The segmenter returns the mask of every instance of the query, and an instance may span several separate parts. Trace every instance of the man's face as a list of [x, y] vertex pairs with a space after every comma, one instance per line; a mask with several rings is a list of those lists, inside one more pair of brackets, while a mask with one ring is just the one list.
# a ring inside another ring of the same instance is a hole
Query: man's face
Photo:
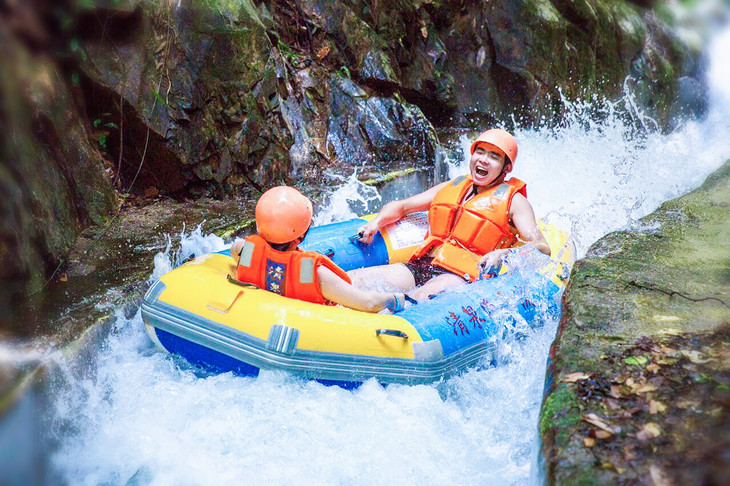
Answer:
[[500, 149], [492, 145], [481, 143], [475, 149], [470, 160], [470, 172], [476, 186], [485, 186], [490, 184], [499, 177], [506, 161], [505, 153]]

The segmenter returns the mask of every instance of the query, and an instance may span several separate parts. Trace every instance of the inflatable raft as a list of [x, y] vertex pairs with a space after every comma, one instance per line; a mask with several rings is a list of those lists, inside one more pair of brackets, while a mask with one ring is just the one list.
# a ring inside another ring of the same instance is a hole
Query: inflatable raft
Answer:
[[[498, 276], [469, 284], [394, 314], [361, 312], [338, 306], [325, 306], [287, 298], [235, 281], [235, 265], [228, 250], [201, 256], [172, 270], [151, 286], [144, 298], [141, 311], [149, 336], [160, 348], [210, 370], [256, 376], [261, 369], [281, 369], [324, 383], [350, 387], [372, 378], [382, 383], [422, 384], [445, 379], [471, 366], [490, 363], [493, 359], [497, 342], [519, 325], [538, 326], [544, 319], [557, 316], [560, 311], [560, 299], [575, 258], [575, 249], [567, 234], [556, 227], [539, 222], [551, 247], [553, 258], [548, 258], [530, 247], [512, 249], [507, 261], [513, 268], [503, 266]], [[312, 228], [300, 247], [327, 255], [345, 270], [367, 266], [406, 261], [414, 249], [423, 239], [428, 226], [426, 213], [415, 213], [381, 231], [372, 245], [363, 245], [352, 237], [368, 217]]]

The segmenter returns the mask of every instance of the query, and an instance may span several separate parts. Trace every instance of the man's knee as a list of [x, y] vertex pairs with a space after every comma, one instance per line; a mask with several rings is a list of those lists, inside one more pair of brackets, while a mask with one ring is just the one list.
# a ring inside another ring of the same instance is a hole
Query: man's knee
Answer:
[[351, 270], [347, 272], [356, 287], [369, 290], [375, 289], [379, 290], [398, 291], [404, 292], [413, 288], [415, 285], [414, 277], [408, 268], [402, 263], [391, 264]]

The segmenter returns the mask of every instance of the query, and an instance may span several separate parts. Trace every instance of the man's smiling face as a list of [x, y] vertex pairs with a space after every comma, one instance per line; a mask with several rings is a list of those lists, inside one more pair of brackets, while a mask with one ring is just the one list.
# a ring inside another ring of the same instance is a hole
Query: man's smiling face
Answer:
[[502, 173], [505, 163], [512, 165], [507, 160], [505, 154], [501, 149], [489, 144], [481, 143], [475, 149], [471, 156], [470, 163], [470, 170], [472, 178], [476, 186], [487, 186], [496, 180]]

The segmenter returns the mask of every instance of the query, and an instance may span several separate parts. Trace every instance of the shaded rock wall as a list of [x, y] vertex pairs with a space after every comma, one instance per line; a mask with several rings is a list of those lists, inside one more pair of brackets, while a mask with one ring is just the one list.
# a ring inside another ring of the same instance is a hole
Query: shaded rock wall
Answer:
[[189, 0], [177, 3], [133, 2], [123, 8], [97, 8], [80, 13], [76, 34], [85, 54], [78, 64], [92, 119], [103, 119], [106, 112], [125, 129], [113, 130], [107, 140], [110, 157], [118, 160], [123, 189], [141, 192], [152, 186], [168, 194], [194, 188], [222, 196], [243, 185], [266, 186], [278, 181], [320, 180], [323, 170], [347, 165], [426, 164], [432, 163], [436, 142], [431, 124], [481, 127], [517, 115], [523, 124], [537, 123], [561, 115], [561, 95], [570, 99], [598, 95], [612, 100], [623, 95], [625, 86], [634, 90], [636, 101], [662, 127], [670, 127], [681, 114], [696, 114], [703, 105], [699, 64], [699, 56], [650, 11], [632, 3], [534, 0], [379, 2], [314, 0], [260, 1]]
[[0, 130], [3, 134], [0, 149], [0, 256], [3, 262], [0, 272], [0, 309], [4, 309], [20, 294], [39, 291], [50, 274], [71, 248], [80, 229], [89, 224], [103, 225], [117, 208], [117, 198], [105, 169], [102, 155], [90, 141], [86, 123], [79, 111], [72, 92], [52, 57], [34, 55], [17, 41], [7, 24], [0, 22]]
[[[124, 17], [111, 10], [101, 13], [104, 23], [88, 21], [81, 38], [88, 57], [80, 65], [92, 105], [111, 111], [137, 133], [125, 134], [120, 145], [115, 138], [110, 141], [110, 152], [117, 156], [121, 150], [121, 178], [126, 186], [140, 191], [151, 185], [168, 194], [197, 187], [219, 194], [236, 192], [236, 186], [249, 185], [261, 188], [282, 182], [291, 183], [299, 179], [319, 181], [323, 170], [346, 160], [380, 163], [401, 160], [425, 164], [433, 159], [436, 134], [419, 109], [405, 101], [370, 93], [350, 79], [348, 69], [330, 69], [316, 57], [325, 58], [330, 48], [326, 36], [303, 47], [298, 36], [301, 28], [314, 30], [294, 3], [253, 4], [250, 0], [229, 3], [182, 2], [179, 7], [145, 3]], [[114, 112], [114, 103], [127, 107], [124, 113]], [[94, 18], [100, 14], [99, 9], [84, 14]], [[293, 18], [301, 19], [302, 24], [290, 24]]]
[[[676, 479], [678, 484], [725, 484], [730, 478], [730, 458], [726, 457], [730, 441], [730, 363], [727, 342], [730, 314], [730, 160], [698, 189], [687, 195], [663, 204], [656, 212], [640, 220], [634, 229], [609, 234], [592, 246], [585, 258], [576, 264], [564, 297], [564, 314], [550, 354], [546, 392], [541, 413], [540, 426], [548, 484], [606, 484], [660, 482], [662, 477]], [[596, 428], [591, 413], [610, 429]]]

